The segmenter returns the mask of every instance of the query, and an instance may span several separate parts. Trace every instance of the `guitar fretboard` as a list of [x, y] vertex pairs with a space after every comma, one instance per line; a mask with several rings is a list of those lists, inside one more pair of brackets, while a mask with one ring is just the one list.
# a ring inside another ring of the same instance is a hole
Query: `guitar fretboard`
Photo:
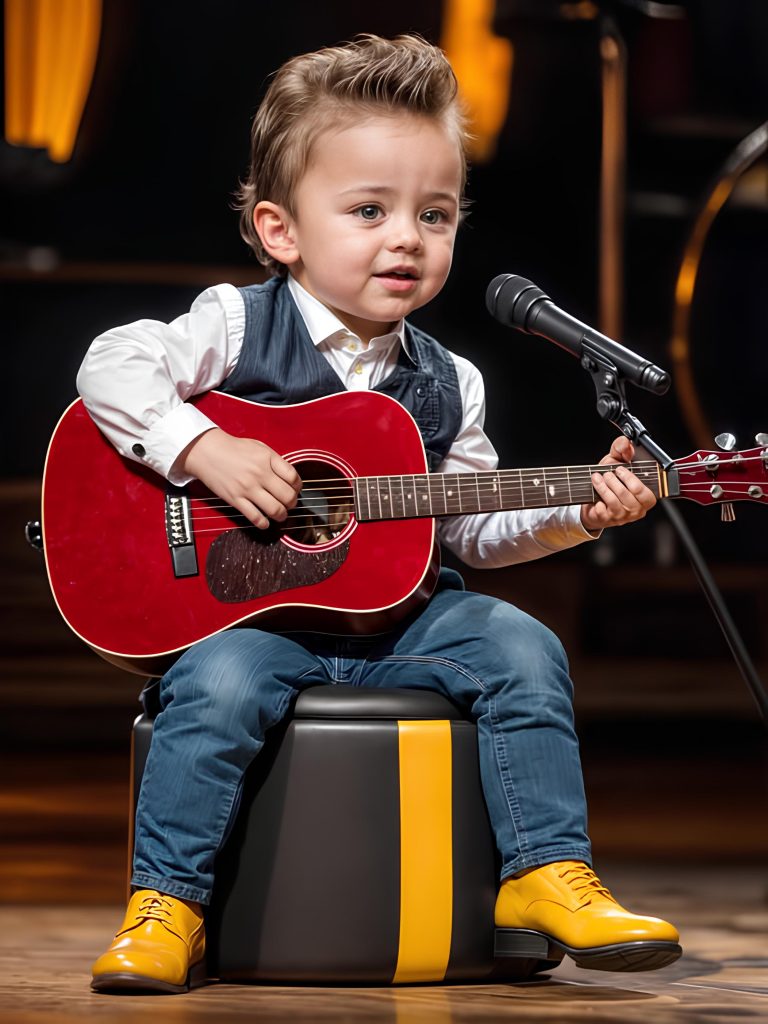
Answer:
[[[598, 499], [591, 481], [591, 474], [611, 471], [612, 466], [578, 466], [531, 469], [487, 471], [478, 473], [419, 474], [415, 475], [359, 477], [354, 481], [356, 516], [359, 521], [399, 519], [453, 515], [587, 503]], [[662, 493], [662, 472], [655, 462], [632, 463], [632, 471], [658, 496]]]

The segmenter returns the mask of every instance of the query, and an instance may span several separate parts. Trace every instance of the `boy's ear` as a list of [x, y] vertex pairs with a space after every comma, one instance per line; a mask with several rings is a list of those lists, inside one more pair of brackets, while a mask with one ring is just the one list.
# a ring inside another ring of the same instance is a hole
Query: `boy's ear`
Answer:
[[299, 252], [294, 238], [293, 225], [293, 219], [283, 207], [270, 201], [261, 201], [255, 206], [253, 214], [253, 223], [265, 249], [275, 260], [289, 266], [299, 260]]

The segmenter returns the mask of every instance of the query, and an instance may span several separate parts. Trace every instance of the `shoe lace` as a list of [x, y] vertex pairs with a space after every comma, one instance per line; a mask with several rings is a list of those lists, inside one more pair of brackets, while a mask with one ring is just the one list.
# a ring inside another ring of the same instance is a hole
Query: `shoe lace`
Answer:
[[171, 917], [170, 909], [165, 909], [173, 907], [173, 902], [158, 895], [146, 896], [139, 904], [137, 915], [145, 919], [157, 920], [163, 923], [167, 923]]
[[571, 863], [559, 873], [559, 877], [564, 880], [577, 895], [582, 904], [588, 904], [594, 896], [600, 895], [612, 901], [616, 902], [610, 891], [604, 886], [594, 871], [585, 864], [577, 863]]

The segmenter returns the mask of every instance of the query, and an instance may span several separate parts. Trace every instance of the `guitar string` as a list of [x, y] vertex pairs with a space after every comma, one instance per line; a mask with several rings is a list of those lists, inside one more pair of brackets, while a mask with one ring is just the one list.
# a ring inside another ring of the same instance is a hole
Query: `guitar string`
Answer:
[[[475, 473], [468, 471], [460, 471], [456, 473], [431, 473], [422, 471], [417, 473], [368, 475], [353, 477], [359, 480], [373, 480], [389, 477], [412, 476], [419, 477], [464, 476], [470, 477], [487, 475], [514, 476], [521, 474], [546, 475], [548, 479], [552, 474], [565, 476], [582, 471], [607, 473], [622, 465], [635, 472], [639, 469], [654, 472], [660, 468], [656, 460], [638, 460], [631, 463], [618, 463], [598, 465], [585, 464], [581, 465], [550, 467], [525, 467], [516, 469], [496, 470], [482, 470]], [[709, 468], [709, 464], [702, 460], [691, 462], [676, 462], [672, 468], [679, 470], [715, 472], [724, 467], [759, 461], [768, 462], [763, 453], [752, 456], [739, 455], [727, 458], [721, 458]], [[321, 478], [313, 479], [312, 483], [337, 483], [342, 478], [338, 476], [330, 478]], [[320, 458], [299, 461], [323, 461]]]
[[[571, 490], [584, 485], [584, 480], [575, 480], [569, 475], [553, 476], [551, 471], [547, 471], [546, 477], [540, 472], [528, 480], [521, 481], [518, 475], [520, 471], [483, 471], [477, 474], [465, 473], [427, 474], [406, 474], [376, 477], [357, 477], [350, 480], [332, 478], [328, 481], [317, 479], [308, 479], [304, 485], [310, 489], [327, 482], [335, 486], [323, 487], [323, 494], [330, 495], [337, 493], [348, 496], [352, 491], [354, 483], [382, 480], [391, 480], [403, 482], [409, 478], [413, 478], [415, 487], [418, 488], [417, 480], [427, 483], [429, 491], [446, 486], [475, 492], [478, 487], [487, 489], [489, 493], [496, 493], [499, 485], [509, 488], [511, 486], [529, 488], [535, 479], [541, 478], [541, 483], [533, 486], [555, 486], [564, 482], [570, 485]], [[209, 508], [224, 507], [215, 505], [208, 498], [193, 496], [189, 499], [197, 503], [206, 502]], [[595, 467], [595, 471], [608, 472], [613, 467]], [[656, 473], [647, 474], [656, 480]]]
[[[607, 473], [621, 465], [627, 466], [629, 464], [612, 464], [608, 465], [592, 465], [540, 468], [530, 468], [499, 470], [482, 470], [475, 473], [468, 471], [437, 473], [424, 472], [397, 474], [360, 475], [349, 478], [340, 476], [329, 478], [313, 478], [305, 482], [313, 484], [340, 484], [347, 480], [362, 480], [397, 479], [411, 477], [418, 479], [439, 479], [443, 477], [461, 477], [468, 478], [497, 477], [508, 478], [517, 477], [523, 474], [539, 477], [546, 475], [547, 479], [561, 477], [565, 479], [582, 471]], [[653, 461], [631, 463], [630, 468], [635, 472], [639, 470], [655, 473], [659, 465]]]
[[[521, 485], [524, 473], [528, 479], [524, 486], [529, 486], [534, 479], [542, 477], [542, 485], [556, 485], [563, 480], [572, 486], [580, 486], [581, 481], [574, 481], [571, 474], [578, 469], [605, 474], [611, 471], [615, 465], [586, 467], [570, 467], [542, 470], [529, 469], [519, 470], [482, 471], [478, 473], [412, 474], [395, 474], [388, 476], [362, 476], [353, 478], [356, 482], [387, 480], [404, 480], [408, 478], [430, 481], [429, 488], [443, 486], [452, 478], [457, 478], [458, 487], [473, 490], [479, 487], [489, 487], [495, 492], [497, 483]], [[324, 488], [324, 494], [339, 491], [346, 495], [350, 492], [353, 482], [339, 477], [307, 480], [305, 486], [312, 487], [327, 483], [335, 486]], [[684, 475], [710, 471], [703, 462], [681, 464], [677, 469]], [[649, 466], [648, 475], [655, 476], [656, 462], [632, 463], [632, 471], [639, 476], [638, 469], [644, 473]], [[739, 460], [725, 460], [718, 465], [738, 464], [750, 461], [764, 461], [760, 455]], [[762, 481], [747, 480], [738, 482], [743, 485], [758, 484]], [[716, 482], [714, 472], [711, 482], [705, 481], [700, 486], [707, 487]], [[205, 501], [208, 499], [193, 497], [192, 501]], [[210, 503], [208, 507], [218, 507]]]
[[[434, 500], [450, 506], [461, 502], [461, 498], [470, 498], [488, 499], [489, 506], [476, 511], [498, 511], [495, 499], [500, 496], [504, 501], [504, 495], [495, 489], [472, 487], [466, 494], [452, 495], [423, 491], [419, 496], [430, 499], [430, 506]], [[326, 494], [323, 498], [312, 501], [304, 500], [302, 504], [289, 510], [289, 514], [298, 516], [332, 508], [339, 508], [355, 503], [352, 487], [346, 487], [337, 495]], [[195, 504], [191, 511], [191, 518], [195, 521], [217, 517], [204, 515], [209, 511], [222, 511], [235, 506], [200, 498], [191, 499]], [[552, 496], [552, 507], [562, 504], [576, 504], [582, 501], [596, 500], [594, 489], [581, 484], [570, 490], [570, 502], [562, 502], [562, 496]], [[743, 494], [743, 487], [760, 486], [760, 481], [744, 480], [739, 482], [739, 489], [735, 489], [735, 485], [724, 485], [722, 494], [716, 500], [741, 497], [745, 500], [753, 496]], [[707, 481], [697, 483], [685, 483], [683, 496], [690, 493], [700, 494], [709, 493], [713, 484]], [[395, 498], [393, 504], [405, 505], [410, 499], [407, 494]], [[543, 506], [533, 506], [523, 503], [520, 508], [547, 507], [548, 502]]]
[[[503, 490], [511, 485], [524, 492], [537, 478], [542, 478], [542, 483], [533, 485], [550, 488], [564, 481], [568, 484], [570, 504], [592, 501], [598, 498], [590, 484], [584, 491], [584, 480], [574, 481], [572, 477], [579, 470], [606, 474], [614, 468], [615, 463], [601, 466], [583, 466], [509, 470], [489, 470], [476, 473], [436, 474], [425, 473], [392, 475], [391, 479], [400, 481], [401, 488], [408, 485], [404, 481], [411, 476], [413, 487], [422, 498], [429, 497], [431, 507], [433, 496], [433, 486], [444, 491], [442, 496], [448, 512], [448, 498], [453, 499], [454, 495], [445, 491], [446, 486], [459, 492], [456, 499], [460, 508], [449, 509], [452, 514], [462, 514], [461, 498], [476, 495], [481, 504], [485, 496], [495, 505], [494, 499], [499, 495], [503, 499]], [[333, 508], [351, 508], [353, 501], [353, 486], [351, 481], [341, 477], [305, 481], [308, 488], [326, 483], [334, 486], [324, 488], [320, 505], [305, 500], [301, 506], [288, 511], [288, 518], [306, 518], [318, 511], [325, 512]], [[230, 518], [247, 518], [230, 504], [216, 504], [216, 499], [192, 498], [191, 503], [204, 511], [230, 508]], [[685, 476], [710, 471], [703, 459], [696, 462], [677, 464], [678, 471]], [[631, 468], [636, 475], [644, 473], [655, 476], [658, 471], [658, 464], [650, 459], [633, 463]], [[762, 454], [718, 460], [716, 469], [729, 465], [765, 460]], [[715, 482], [713, 471], [711, 481], [705, 480], [696, 485], [686, 484], [687, 493], [705, 493]], [[193, 506], [191, 517], [196, 523], [216, 517], [201, 515]], [[386, 476], [356, 477], [358, 483], [390, 479]], [[742, 487], [752, 486], [759, 481], [738, 481]], [[299, 527], [285, 527], [286, 531], [311, 528], [304, 524]], [[401, 492], [400, 499], [404, 505], [411, 495]], [[416, 477], [428, 487], [419, 489]], [[720, 496], [724, 501], [729, 495], [725, 493]], [[478, 512], [496, 510], [490, 507]], [[409, 518], [405, 515], [391, 518]]]
[[[193, 520], [197, 523], [206, 519], [219, 519], [218, 525], [214, 527], [199, 527], [195, 529], [195, 534], [216, 533], [232, 529], [247, 529], [253, 527], [253, 523], [243, 514], [233, 508], [227, 516], [228, 520], [246, 520], [242, 525], [236, 523], [228, 524], [222, 524], [219, 517], [198, 517]], [[401, 516], [396, 515], [389, 517], [384, 516], [380, 519], [373, 517], [368, 520], [359, 520], [357, 522], [409, 520], [420, 518], [440, 518], [444, 515], [449, 516], [464, 514], [477, 514], [486, 511], [497, 511], [497, 509], [481, 509], [463, 513], [457, 508], [441, 513], [428, 513], [424, 516], [410, 515], [406, 514]], [[275, 523], [281, 533], [294, 532], [327, 528], [325, 524], [306, 523], [294, 526], [285, 526], [279, 523]], [[741, 500], [747, 496], [738, 494], [725, 495], [717, 503], [722, 504], [730, 500]], [[313, 512], [309, 511], [297, 515], [293, 514], [296, 510], [289, 510], [288, 518], [311, 518]], [[347, 507], [351, 517], [355, 513], [350, 503]], [[349, 519], [338, 526], [339, 532], [345, 527]], [[583, 498], [583, 502], [589, 502], [590, 496], [585, 494]], [[582, 498], [578, 498], [573, 504], [581, 503]], [[547, 507], [545, 506], [526, 506], [530, 508]]]
[[[518, 469], [498, 470], [483, 470], [476, 473], [461, 471], [454, 473], [430, 473], [426, 472], [399, 474], [384, 474], [352, 477], [356, 480], [378, 480], [390, 477], [394, 479], [407, 477], [436, 479], [452, 477], [499, 477], [504, 478], [519, 477], [523, 474], [533, 476], [545, 476], [548, 482], [552, 479], [569, 479], [580, 471], [607, 473], [622, 465], [626, 468], [630, 468], [635, 474], [640, 470], [655, 474], [659, 468], [659, 464], [654, 460], [639, 460], [630, 464], [625, 463], [598, 465], [591, 464], [555, 467], [527, 467]], [[718, 458], [718, 462], [711, 467], [703, 460], [688, 463], [680, 462], [673, 466], [680, 472], [698, 472], [702, 471], [716, 473], [720, 468], [757, 461], [767, 462], [764, 454], [750, 456], [736, 456], [728, 458]], [[330, 478], [319, 478], [306, 481], [314, 485], [325, 484], [343, 484], [346, 478], [337, 476]], [[320, 459], [307, 460], [302, 461], [323, 461]], [[474, 486], [468, 482], [466, 486]]]
[[[354, 499], [351, 488], [338, 496], [330, 496], [323, 500], [307, 501], [288, 510], [288, 515], [300, 516], [353, 505]], [[191, 511], [191, 518], [197, 522], [208, 519], [218, 519], [217, 515], [209, 516], [204, 514], [209, 511], [225, 514], [223, 510], [230, 509], [239, 514], [234, 506], [226, 503], [218, 504], [200, 498], [194, 499], [197, 504]], [[742, 492], [744, 487], [759, 485], [756, 481], [747, 480], [738, 482], [741, 490], [725, 487], [717, 500], [725, 500], [729, 497], [747, 499], [753, 497]], [[581, 489], [573, 489], [571, 493], [572, 500], [567, 504], [577, 504], [581, 501], [595, 500], [595, 492], [591, 487], [587, 488], [580, 485]], [[421, 496], [430, 500], [430, 506], [434, 500], [439, 500], [447, 505], [453, 505], [460, 502], [460, 496], [435, 495], [424, 492]], [[707, 482], [695, 484], [686, 484], [684, 493], [679, 496], [684, 497], [685, 493], [708, 494], [712, 485]], [[486, 489], [478, 497], [494, 501], [498, 492]], [[500, 510], [491, 506], [476, 510], [482, 512]], [[522, 509], [533, 507], [547, 507], [548, 503], [542, 506], [521, 505]], [[463, 497], [474, 497], [477, 491], [473, 488], [471, 494]], [[552, 507], [557, 507], [558, 501], [553, 496]], [[404, 508], [407, 497], [398, 501]], [[566, 504], [561, 500], [558, 504]]]

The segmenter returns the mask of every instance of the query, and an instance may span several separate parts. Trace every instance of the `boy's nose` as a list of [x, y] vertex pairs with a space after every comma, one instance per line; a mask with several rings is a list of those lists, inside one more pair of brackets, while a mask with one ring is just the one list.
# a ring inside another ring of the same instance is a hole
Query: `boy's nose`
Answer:
[[417, 225], [411, 222], [401, 222], [393, 226], [389, 241], [389, 248], [393, 251], [407, 251], [411, 252], [419, 250], [422, 245], [422, 237]]

